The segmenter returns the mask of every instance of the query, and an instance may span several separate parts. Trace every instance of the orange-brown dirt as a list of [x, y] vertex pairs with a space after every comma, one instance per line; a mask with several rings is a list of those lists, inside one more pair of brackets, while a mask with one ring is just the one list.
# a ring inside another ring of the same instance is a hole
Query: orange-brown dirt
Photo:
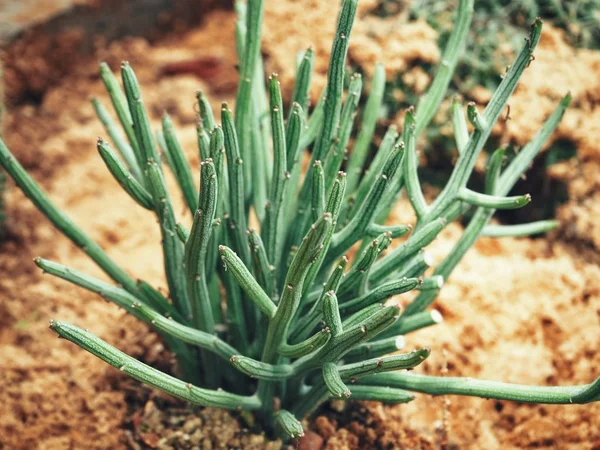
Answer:
[[[513, 121], [498, 128], [505, 138], [524, 144], [563, 94], [570, 89], [575, 99], [555, 137], [577, 143], [578, 161], [564, 164], [560, 175], [567, 183], [570, 201], [559, 211], [563, 231], [540, 239], [481, 239], [465, 257], [441, 293], [436, 305], [446, 319], [442, 325], [408, 336], [408, 347], [431, 345], [434, 352], [418, 372], [466, 376], [530, 384], [581, 384], [600, 376], [600, 256], [598, 167], [600, 159], [599, 53], [569, 49], [560, 32], [547, 27], [533, 63], [511, 103]], [[119, 348], [167, 371], [172, 364], [160, 341], [139, 322], [94, 295], [40, 273], [31, 260], [37, 255], [56, 260], [98, 277], [106, 278], [81, 251], [60, 235], [18, 190], [11, 186], [7, 197], [8, 237], [0, 249], [0, 449], [64, 449], [189, 448], [178, 434], [171, 442], [155, 431], [179, 424], [198, 440], [197, 448], [268, 448], [259, 437], [239, 437], [243, 426], [228, 415], [200, 412], [183, 419], [179, 410], [170, 418], [152, 419], [155, 405], [163, 406], [163, 412], [181, 406], [158, 395], [132, 412], [132, 399], [149, 397], [148, 392], [99, 360], [71, 344], [57, 340], [47, 327], [49, 318], [64, 319], [85, 327]], [[95, 137], [104, 134], [87, 99], [94, 94], [108, 101], [92, 66], [71, 76], [45, 94], [41, 106], [16, 106], [8, 115], [5, 131], [6, 143], [61, 208], [96, 239], [127, 271], [158, 286], [164, 286], [158, 228], [153, 215], [136, 207], [106, 171], [95, 152]], [[412, 404], [390, 407], [367, 403], [339, 413], [334, 405], [308, 425], [324, 438], [325, 449], [410, 448], [510, 449], [517, 448], [600, 449], [600, 405], [536, 406], [468, 398], [433, 398], [421, 394]], [[129, 59], [137, 71], [154, 121], [165, 108], [173, 115], [194, 170], [199, 162], [195, 151], [193, 93], [201, 87], [217, 102], [230, 99], [235, 80], [232, 13], [214, 11], [202, 28], [151, 47], [139, 39], [113, 44], [97, 56], [116, 68], [120, 59]], [[289, 89], [295, 51], [312, 43], [319, 54], [315, 94], [322, 83], [335, 14], [320, 2], [305, 0], [294, 2], [267, 2], [264, 49], [269, 69], [278, 71]], [[379, 59], [392, 64], [391, 70], [402, 70], [412, 61], [435, 61], [439, 56], [433, 31], [423, 24], [413, 24], [411, 33], [400, 33], [389, 18], [390, 36], [369, 16], [358, 21], [350, 52], [353, 63], [367, 65]], [[436, 241], [432, 250], [439, 257], [449, 250], [462, 228], [454, 223]], [[149, 434], [138, 430], [140, 419], [158, 422]], [[407, 219], [408, 206], [401, 202], [395, 210], [395, 220]], [[217, 432], [225, 423], [233, 432]]]

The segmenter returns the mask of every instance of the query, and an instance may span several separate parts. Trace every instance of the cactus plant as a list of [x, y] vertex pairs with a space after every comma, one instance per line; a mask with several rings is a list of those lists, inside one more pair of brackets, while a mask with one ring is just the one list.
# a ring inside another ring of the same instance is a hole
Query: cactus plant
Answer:
[[[352, 75], [344, 103], [343, 96], [348, 44], [357, 8], [357, 0], [343, 0], [332, 48], [327, 85], [318, 105], [309, 114], [308, 95], [314, 56], [309, 48], [298, 65], [292, 101], [286, 115], [277, 75], [265, 83], [259, 45], [264, 2], [253, 0], [238, 4], [237, 43], [240, 56], [240, 80], [234, 113], [223, 103], [218, 126], [206, 96], [198, 92], [198, 145], [201, 158], [199, 193], [170, 118], [164, 115], [161, 132], [153, 133], [135, 74], [128, 62], [121, 66], [123, 90], [107, 65], [100, 69], [121, 128], [98, 99], [93, 104], [117, 152], [106, 140], [97, 140], [99, 154], [114, 178], [138, 205], [155, 213], [160, 225], [165, 273], [169, 291], [168, 299], [146, 281], [135, 281], [61, 211], [57, 209], [0, 140], [0, 162], [21, 189], [52, 222], [108, 274], [116, 284], [103, 282], [58, 263], [38, 258], [35, 263], [46, 272], [101, 295], [144, 322], [160, 334], [179, 361], [180, 379], [159, 371], [131, 357], [87, 331], [62, 321], [51, 321], [51, 329], [135, 379], [196, 405], [253, 411], [265, 430], [296, 438], [304, 432], [300, 421], [329, 397], [399, 403], [413, 400], [412, 391], [434, 394], [455, 394], [540, 403], [584, 403], [600, 400], [600, 379], [588, 385], [564, 387], [536, 387], [459, 378], [442, 378], [406, 373], [428, 357], [430, 348], [389, 355], [402, 347], [403, 334], [441, 322], [441, 313], [427, 309], [461, 257], [480, 235], [524, 235], [553, 228], [549, 222], [493, 227], [486, 225], [497, 209], [522, 207], [532, 199], [527, 195], [506, 196], [560, 120], [571, 98], [565, 96], [531, 143], [504, 168], [502, 148], [491, 155], [484, 194], [466, 188], [476, 160], [524, 70], [529, 66], [543, 24], [537, 19], [514, 62], [483, 112], [473, 104], [453, 108], [456, 144], [460, 154], [447, 185], [432, 203], [425, 201], [418, 173], [417, 142], [443, 99], [460, 54], [471, 19], [473, 0], [460, 0], [455, 27], [434, 82], [416, 107], [407, 111], [401, 133], [391, 125], [367, 171], [364, 158], [374, 134], [378, 99], [369, 100], [363, 119], [364, 127], [346, 164], [345, 158], [362, 84], [360, 76]], [[428, 278], [422, 276], [431, 263], [423, 249], [452, 221], [470, 213], [469, 224], [449, 255]], [[164, 178], [163, 161], [173, 172], [193, 220], [190, 230], [177, 221]], [[415, 225], [385, 223], [393, 205], [404, 190], [417, 217]], [[390, 297], [413, 290], [419, 293], [404, 311], [385, 303]], [[247, 229], [252, 211], [260, 221], [260, 230]], [[311, 161], [303, 177], [301, 160], [309, 148]], [[394, 239], [408, 235], [401, 245], [384, 254]], [[351, 265], [345, 254], [358, 247]], [[348, 177], [341, 169], [347, 164]]]

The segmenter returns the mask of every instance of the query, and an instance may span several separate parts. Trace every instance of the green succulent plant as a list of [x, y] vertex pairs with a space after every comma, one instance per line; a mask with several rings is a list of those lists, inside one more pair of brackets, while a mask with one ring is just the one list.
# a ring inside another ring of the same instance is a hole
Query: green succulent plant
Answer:
[[[54, 224], [108, 274], [115, 284], [103, 282], [60, 264], [38, 258], [36, 264], [49, 273], [103, 296], [144, 322], [160, 334], [179, 361], [180, 378], [163, 373], [123, 353], [87, 331], [65, 322], [51, 321], [51, 329], [135, 379], [196, 405], [253, 411], [266, 431], [293, 438], [304, 434], [300, 421], [330, 397], [399, 403], [412, 401], [412, 391], [438, 395], [454, 394], [539, 403], [584, 403], [600, 400], [600, 380], [581, 386], [540, 387], [406, 373], [428, 357], [429, 347], [398, 354], [406, 333], [441, 322], [441, 313], [427, 309], [462, 256], [480, 235], [525, 235], [553, 228], [555, 222], [539, 222], [512, 226], [487, 226], [496, 209], [519, 208], [531, 201], [528, 195], [506, 196], [562, 118], [570, 98], [565, 96], [531, 143], [504, 167], [501, 148], [490, 157], [484, 194], [466, 188], [477, 159], [524, 70], [529, 66], [543, 26], [537, 19], [519, 53], [484, 111], [455, 103], [452, 117], [459, 156], [449, 181], [433, 203], [427, 204], [418, 175], [417, 141], [441, 104], [462, 49], [472, 16], [473, 0], [462, 0], [456, 14], [456, 23], [432, 86], [414, 109], [408, 109], [401, 133], [391, 125], [368, 168], [364, 166], [373, 137], [385, 81], [382, 67], [377, 68], [355, 145], [345, 160], [361, 89], [361, 76], [352, 76], [343, 102], [347, 51], [358, 0], [343, 0], [332, 48], [327, 85], [318, 105], [309, 113], [308, 95], [314, 56], [309, 48], [298, 65], [295, 87], [286, 116], [276, 74], [265, 80], [260, 51], [263, 1], [253, 0], [238, 4], [237, 43], [240, 56], [240, 79], [234, 115], [226, 104], [221, 107], [219, 125], [204, 94], [197, 93], [199, 112], [197, 139], [201, 160], [199, 192], [169, 117], [164, 115], [160, 133], [153, 133], [135, 74], [127, 62], [121, 66], [123, 90], [107, 65], [101, 65], [101, 75], [120, 123], [120, 128], [99, 100], [93, 104], [117, 152], [102, 138], [97, 144], [100, 156], [118, 183], [139, 206], [155, 213], [160, 225], [168, 299], [145, 281], [135, 281], [61, 211], [57, 209], [0, 140], [0, 162], [21, 189]], [[472, 213], [467, 227], [448, 257], [427, 278], [422, 275], [432, 263], [423, 250], [451, 220]], [[193, 218], [190, 231], [178, 222], [165, 184], [163, 162], [171, 169]], [[415, 225], [385, 224], [390, 211], [405, 191], [417, 217]], [[419, 293], [404, 311], [385, 303], [390, 297], [413, 290]], [[251, 212], [260, 220], [260, 230], [247, 230]], [[394, 239], [407, 235], [402, 244], [384, 254]], [[309, 152], [311, 161], [303, 175], [301, 160]], [[345, 253], [358, 248], [351, 265]]]

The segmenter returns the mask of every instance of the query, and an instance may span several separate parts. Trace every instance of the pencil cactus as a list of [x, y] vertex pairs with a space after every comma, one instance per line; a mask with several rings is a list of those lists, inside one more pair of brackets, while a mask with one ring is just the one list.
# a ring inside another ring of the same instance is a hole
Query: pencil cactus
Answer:
[[[155, 213], [160, 223], [168, 299], [146, 281], [135, 281], [48, 199], [0, 141], [0, 162], [23, 191], [56, 226], [88, 254], [117, 284], [103, 282], [57, 263], [38, 258], [35, 263], [45, 271], [101, 295], [144, 322], [161, 335], [178, 359], [181, 378], [176, 378], [143, 364], [77, 326], [53, 320], [50, 328], [133, 378], [197, 405], [254, 411], [266, 430], [276, 430], [291, 438], [303, 434], [300, 420], [330, 397], [401, 403], [414, 399], [408, 390], [433, 394], [456, 394], [541, 403], [583, 403], [600, 400], [600, 379], [589, 385], [566, 387], [536, 387], [454, 378], [438, 378], [397, 371], [413, 369], [429, 356], [428, 348], [390, 355], [403, 347], [403, 334], [441, 322], [441, 313], [427, 309], [459, 260], [480, 235], [515, 235], [544, 231], [554, 225], [546, 222], [512, 226], [487, 226], [496, 209], [523, 207], [531, 200], [528, 195], [508, 196], [511, 189], [558, 124], [571, 98], [565, 97], [530, 144], [504, 168], [501, 149], [491, 156], [483, 194], [466, 187], [478, 156], [538, 44], [542, 23], [537, 20], [517, 57], [483, 113], [472, 104], [453, 108], [456, 142], [460, 154], [449, 182], [434, 202], [427, 204], [418, 175], [417, 142], [441, 103], [461, 51], [471, 18], [473, 0], [460, 0], [456, 26], [433, 84], [416, 108], [407, 110], [401, 133], [390, 126], [367, 171], [365, 165], [382, 99], [384, 69], [378, 67], [363, 118], [364, 125], [348, 160], [344, 161], [362, 85], [360, 75], [352, 76], [344, 103], [343, 96], [348, 45], [358, 0], [343, 0], [331, 54], [326, 91], [309, 115], [308, 94], [314, 55], [309, 48], [301, 60], [287, 117], [276, 74], [264, 82], [260, 48], [263, 1], [253, 0], [238, 4], [237, 38], [241, 76], [234, 115], [223, 103], [218, 124], [205, 95], [199, 93], [198, 147], [201, 158], [199, 193], [169, 116], [163, 118], [161, 132], [153, 134], [135, 74], [127, 62], [121, 68], [123, 91], [107, 65], [101, 65], [101, 74], [120, 123], [120, 128], [98, 99], [93, 104], [117, 152], [102, 138], [96, 142], [100, 156], [118, 183], [138, 205]], [[474, 212], [459, 242], [430, 278], [422, 275], [432, 263], [423, 250], [448, 223], [469, 212]], [[194, 219], [190, 230], [178, 222], [164, 181], [163, 163], [170, 167]], [[385, 224], [389, 211], [405, 190], [418, 220], [413, 224]], [[385, 303], [390, 297], [413, 290], [420, 292], [404, 311]], [[247, 228], [251, 211], [260, 219], [260, 231]], [[301, 159], [310, 148], [311, 163], [302, 178]], [[402, 244], [384, 254], [394, 239], [407, 235]], [[358, 246], [352, 265], [344, 254]]]

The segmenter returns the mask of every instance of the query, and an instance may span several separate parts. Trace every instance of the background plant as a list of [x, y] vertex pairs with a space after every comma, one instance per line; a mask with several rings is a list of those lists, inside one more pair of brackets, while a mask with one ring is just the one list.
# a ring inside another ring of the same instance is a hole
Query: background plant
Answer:
[[[371, 162], [365, 169], [385, 86], [383, 66], [376, 69], [361, 126], [349, 157], [346, 153], [363, 84], [360, 75], [352, 75], [344, 97], [346, 55], [358, 0], [343, 0], [331, 54], [327, 85], [319, 103], [309, 115], [308, 97], [314, 54], [309, 48], [300, 60], [292, 99], [286, 115], [276, 74], [265, 80], [259, 51], [263, 4], [258, 0], [236, 4], [239, 19], [235, 30], [240, 58], [240, 80], [234, 113], [223, 103], [218, 124], [205, 95], [198, 93], [198, 146], [201, 160], [199, 192], [169, 116], [164, 115], [160, 132], [153, 133], [135, 75], [128, 62], [121, 65], [122, 88], [106, 64], [100, 71], [121, 127], [97, 98], [92, 103], [113, 145], [101, 139], [97, 143], [99, 154], [115, 179], [138, 205], [154, 213], [160, 225], [168, 299], [146, 281], [135, 281], [48, 199], [0, 140], [0, 162], [17, 184], [57, 228], [86, 252], [117, 284], [106, 283], [58, 263], [38, 258], [35, 262], [47, 272], [92, 291], [120, 306], [158, 332], [176, 356], [181, 374], [179, 379], [147, 366], [74, 325], [53, 321], [51, 329], [134, 378], [197, 405], [254, 411], [265, 429], [293, 437], [303, 434], [300, 420], [330, 397], [401, 403], [414, 399], [408, 390], [433, 394], [457, 394], [540, 403], [584, 403], [600, 400], [600, 379], [588, 385], [564, 387], [536, 387], [458, 378], [442, 378], [398, 372], [416, 367], [430, 354], [428, 347], [403, 354], [387, 355], [400, 349], [406, 333], [441, 322], [440, 312], [427, 310], [459, 260], [480, 235], [525, 235], [544, 231], [556, 225], [546, 221], [513, 226], [487, 226], [496, 209], [520, 208], [530, 202], [529, 195], [507, 195], [555, 128], [570, 100], [566, 95], [530, 144], [505, 166], [502, 148], [491, 155], [483, 194], [466, 188], [476, 161], [524, 70], [529, 66], [541, 32], [541, 22], [536, 20], [518, 55], [484, 111], [455, 102], [452, 112], [456, 146], [460, 154], [448, 183], [432, 204], [425, 200], [417, 171], [417, 142], [443, 100], [466, 39], [472, 16], [473, 0], [461, 0], [453, 29], [436, 75], [426, 95], [406, 113], [401, 132], [391, 125]], [[452, 221], [469, 213], [471, 218], [460, 240], [431, 276], [422, 278], [431, 263], [423, 249]], [[190, 231], [176, 219], [163, 174], [163, 162], [171, 169], [193, 220]], [[415, 225], [384, 224], [392, 207], [405, 191], [417, 217]], [[384, 303], [392, 296], [413, 290], [419, 293], [403, 312]], [[260, 230], [247, 229], [251, 213], [259, 219]], [[402, 244], [386, 253], [393, 240], [409, 234]], [[303, 174], [301, 161], [310, 155], [311, 162]], [[344, 254], [356, 247], [352, 265]]]
[[[516, 2], [505, 0], [495, 1], [481, 0], [476, 3], [464, 53], [456, 68], [449, 90], [467, 99], [472, 99], [474, 89], [484, 87], [492, 92], [497, 87], [506, 68], [511, 62], [528, 32], [528, 25], [538, 17], [565, 31], [567, 40], [573, 47], [600, 49], [600, 0], [583, 0], [564, 2], [549, 0], [531, 0]], [[416, 0], [403, 2], [382, 0], [373, 13], [383, 17], [402, 15], [409, 21], [418, 19], [425, 21], [438, 32], [438, 43], [441, 48], [445, 47], [454, 26], [454, 12], [458, 1], [434, 0]], [[434, 177], [445, 179], [440, 173], [447, 174], [450, 168], [443, 162], [452, 158], [454, 149], [452, 137], [442, 123], [436, 121], [426, 130], [427, 144], [424, 148], [436, 173], [429, 170], [430, 182], [438, 185], [444, 181], [433, 180]], [[398, 74], [393, 82], [388, 83], [385, 93], [385, 107], [391, 116], [418, 100], [418, 96], [404, 83], [402, 74]], [[546, 166], [550, 166], [560, 160], [568, 159], [575, 156], [572, 146], [563, 141], [551, 145], [547, 152]], [[548, 218], [554, 217], [556, 206], [566, 200], [562, 194], [558, 194], [543, 205], [535, 205], [535, 210], [529, 217]], [[432, 77], [435, 72], [435, 66], [422, 63], [421, 68]], [[445, 158], [436, 157], [440, 147], [446, 150]], [[511, 156], [514, 150], [508, 149], [506, 155]], [[404, 96], [397, 96], [399, 90]], [[563, 192], [558, 187], [555, 191]]]
[[[499, 76], [512, 59], [512, 54], [517, 52], [523, 39], [527, 36], [527, 26], [538, 17], [564, 30], [571, 45], [578, 47], [600, 49], [600, 0], [581, 0], [566, 2], [551, 0], [527, 0], [521, 2], [482, 0], [475, 5], [472, 26], [467, 39], [465, 53], [459, 64], [452, 85], [463, 95], [468, 96], [470, 90], [476, 86], [482, 86], [494, 90], [499, 82]], [[382, 0], [374, 12], [378, 15], [384, 17], [405, 13], [409, 20], [423, 19], [439, 33], [438, 41], [442, 49], [446, 44], [453, 28], [453, 17], [458, 1], [432, 0], [416, 0], [403, 2]], [[431, 74], [435, 67], [425, 67]]]

